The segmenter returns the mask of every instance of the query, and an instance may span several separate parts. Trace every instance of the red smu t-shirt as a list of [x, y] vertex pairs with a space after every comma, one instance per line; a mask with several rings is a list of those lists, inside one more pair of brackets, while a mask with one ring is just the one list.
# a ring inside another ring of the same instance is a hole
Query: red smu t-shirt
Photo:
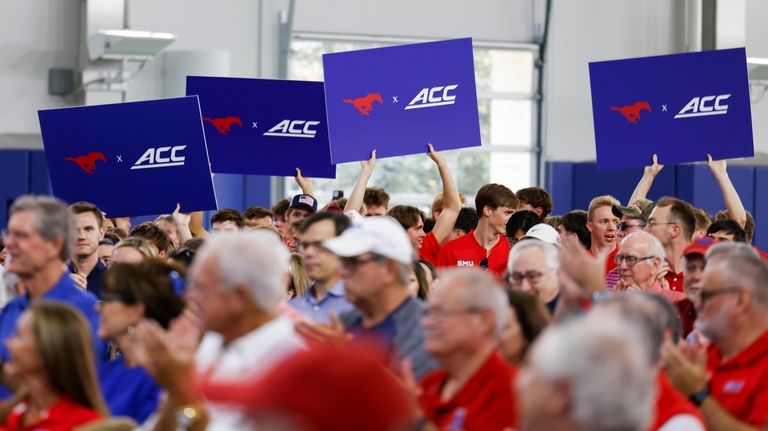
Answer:
[[22, 419], [27, 406], [25, 401], [19, 404], [11, 411], [4, 424], [0, 425], [0, 431], [12, 430], [17, 431], [31, 431], [35, 430], [56, 431], [68, 431], [75, 427], [100, 419], [101, 415], [93, 409], [77, 404], [63, 397], [61, 397], [48, 411], [48, 415], [44, 417], [36, 423], [27, 427], [22, 426]]
[[737, 418], [759, 429], [764, 429], [768, 423], [768, 330], [748, 347], [734, 357], [723, 363], [719, 349], [713, 344], [709, 346], [707, 369], [711, 373], [710, 388], [710, 394], [724, 409]]
[[502, 276], [506, 270], [510, 248], [509, 243], [505, 236], [499, 234], [497, 243], [491, 249], [489, 255], [486, 255], [486, 249], [477, 242], [473, 234], [474, 230], [463, 236], [450, 241], [444, 244], [439, 253], [437, 259], [436, 267], [471, 267], [480, 268], [480, 262], [488, 256], [488, 270], [498, 276]]
[[675, 389], [664, 372], [660, 370], [657, 375], [656, 382], [657, 396], [656, 400], [655, 419], [648, 431], [655, 431], [661, 428], [669, 420], [678, 415], [690, 415], [696, 417], [701, 424], [701, 429], [706, 429], [701, 412], [688, 399]]
[[445, 371], [436, 371], [425, 376], [421, 383], [423, 392], [419, 399], [419, 403], [426, 417], [441, 430], [490, 431], [500, 431], [514, 428], [517, 424], [516, 406], [513, 388], [517, 371], [503, 360], [499, 352], [494, 352], [480, 368], [450, 400], [442, 400], [441, 391], [448, 377]]
[[422, 246], [419, 252], [419, 258], [427, 261], [435, 265], [436, 265], [438, 255], [441, 248], [433, 233], [429, 232], [425, 237], [423, 241]]

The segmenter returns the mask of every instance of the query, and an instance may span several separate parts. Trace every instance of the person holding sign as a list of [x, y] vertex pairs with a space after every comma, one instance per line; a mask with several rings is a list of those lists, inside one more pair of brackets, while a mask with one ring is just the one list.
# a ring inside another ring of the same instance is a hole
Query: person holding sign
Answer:
[[486, 184], [480, 188], [476, 195], [475, 202], [479, 218], [476, 229], [464, 236], [447, 242], [440, 251], [437, 258], [436, 267], [471, 267], [487, 269], [500, 277], [506, 269], [510, 248], [509, 243], [504, 236], [506, 232], [506, 225], [509, 219], [518, 207], [519, 202], [514, 192], [501, 184]]

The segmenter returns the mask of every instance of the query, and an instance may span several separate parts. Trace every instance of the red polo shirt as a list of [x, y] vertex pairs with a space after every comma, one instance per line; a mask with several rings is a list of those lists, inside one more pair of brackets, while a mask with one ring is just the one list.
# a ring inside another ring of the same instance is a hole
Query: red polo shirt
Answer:
[[[447, 242], [442, 247], [437, 258], [437, 267], [471, 267], [480, 268], [480, 261], [486, 258], [486, 249], [478, 243], [473, 234], [474, 230], [463, 236]], [[502, 276], [506, 270], [510, 248], [509, 243], [505, 236], [499, 234], [497, 242], [490, 251], [488, 257], [488, 271], [498, 276]]]
[[656, 380], [656, 385], [657, 393], [655, 415], [654, 422], [648, 431], [654, 431], [659, 429], [676, 416], [681, 415], [691, 415], [701, 423], [701, 429], [706, 429], [701, 412], [684, 396], [680, 392], [675, 389], [664, 372], [659, 370]]
[[683, 272], [678, 273], [674, 273], [670, 271], [664, 276], [668, 284], [669, 284], [670, 290], [678, 292], [684, 292], [683, 281]]
[[427, 261], [435, 265], [437, 261], [437, 257], [441, 248], [433, 233], [429, 232], [425, 237], [422, 244], [422, 247], [419, 252], [419, 258]]
[[503, 360], [500, 354], [497, 350], [488, 359], [454, 396], [449, 400], [443, 400], [441, 396], [442, 389], [448, 377], [446, 372], [441, 370], [429, 374], [421, 381], [422, 393], [419, 399], [419, 403], [425, 415], [439, 430], [498, 431], [515, 428], [517, 422], [516, 407], [513, 386], [517, 371]]
[[719, 349], [713, 344], [709, 347], [707, 368], [711, 374], [710, 387], [711, 395], [726, 410], [735, 417], [759, 429], [765, 428], [768, 423], [768, 330], [749, 346], [730, 360], [723, 362]]

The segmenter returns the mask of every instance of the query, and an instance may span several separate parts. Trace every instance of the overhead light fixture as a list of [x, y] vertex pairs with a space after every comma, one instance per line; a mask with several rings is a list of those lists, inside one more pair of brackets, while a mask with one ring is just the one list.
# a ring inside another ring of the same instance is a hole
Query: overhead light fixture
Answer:
[[124, 30], [100, 30], [88, 38], [87, 45], [90, 60], [104, 59], [109, 60], [137, 60], [144, 61], [153, 59], [158, 53], [176, 40], [178, 36], [168, 33], [163, 33], [122, 29]]

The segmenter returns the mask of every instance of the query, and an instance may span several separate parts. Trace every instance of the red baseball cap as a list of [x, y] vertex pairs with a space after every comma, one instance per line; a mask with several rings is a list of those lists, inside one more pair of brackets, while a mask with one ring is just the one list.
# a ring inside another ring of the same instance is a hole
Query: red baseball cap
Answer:
[[683, 256], [687, 256], [693, 254], [699, 254], [705, 257], [707, 250], [716, 243], [712, 238], [708, 237], [704, 237], [698, 239], [694, 241], [685, 248], [683, 252]]
[[270, 372], [254, 381], [237, 383], [202, 383], [201, 389], [208, 400], [237, 405], [256, 416], [262, 413], [284, 416], [314, 431], [358, 430], [377, 431], [389, 431], [400, 429], [413, 421], [413, 405], [412, 396], [394, 374], [384, 367], [378, 355], [369, 346], [355, 345], [319, 346], [311, 350], [299, 352], [280, 363]]

